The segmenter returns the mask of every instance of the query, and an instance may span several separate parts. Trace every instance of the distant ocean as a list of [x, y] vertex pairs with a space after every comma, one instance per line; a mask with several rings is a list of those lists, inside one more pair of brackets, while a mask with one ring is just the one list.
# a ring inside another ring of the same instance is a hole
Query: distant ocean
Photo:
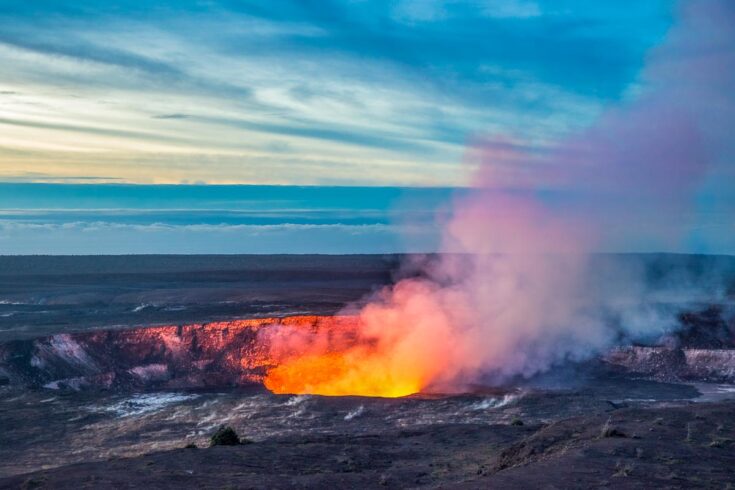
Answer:
[[453, 189], [443, 188], [251, 186], [70, 184], [26, 184], [0, 183], [0, 254], [76, 254], [209, 253], [385, 253], [435, 250], [438, 240], [438, 230], [435, 224], [435, 214], [451, 197]]

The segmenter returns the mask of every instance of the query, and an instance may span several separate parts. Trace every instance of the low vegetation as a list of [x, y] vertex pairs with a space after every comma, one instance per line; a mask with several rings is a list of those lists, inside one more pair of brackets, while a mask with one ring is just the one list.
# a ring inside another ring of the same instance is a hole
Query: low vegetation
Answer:
[[242, 443], [239, 437], [233, 428], [228, 426], [221, 425], [210, 438], [210, 446], [232, 446], [239, 445]]

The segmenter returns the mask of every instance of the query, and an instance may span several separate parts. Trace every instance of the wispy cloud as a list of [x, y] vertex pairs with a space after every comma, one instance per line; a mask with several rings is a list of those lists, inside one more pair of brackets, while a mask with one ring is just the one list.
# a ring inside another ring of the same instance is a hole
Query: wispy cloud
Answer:
[[477, 132], [520, 131], [531, 140], [545, 140], [591, 120], [608, 101], [623, 97], [634, 82], [646, 50], [656, 42], [667, 26], [667, 8], [659, 1], [629, 8], [624, 15], [610, 15], [612, 0], [600, 2], [512, 0], [421, 2], [201, 2], [191, 0], [159, 2], [155, 6], [130, 2], [113, 2], [107, 5], [81, 0], [72, 4], [42, 1], [20, 3], [0, 9], [0, 97], [0, 178], [19, 174], [17, 169], [58, 176], [103, 174], [133, 182], [272, 182], [277, 183], [456, 184], [464, 181], [460, 163], [466, 140]]
[[173, 225], [160, 223], [140, 224], [126, 224], [102, 222], [35, 223], [0, 220], [0, 255], [27, 254], [89, 254], [110, 253], [114, 254], [163, 253], [390, 253], [406, 251], [405, 242], [407, 236], [415, 242], [414, 251], [428, 251], [434, 247], [435, 231], [423, 227], [402, 227], [400, 231], [394, 226], [383, 224], [349, 225], [337, 223], [321, 225], [285, 223], [269, 225], [219, 225], [199, 224]]
[[178, 113], [173, 113], [175, 114], [165, 114], [150, 116], [156, 119], [185, 119], [190, 117], [190, 115]]

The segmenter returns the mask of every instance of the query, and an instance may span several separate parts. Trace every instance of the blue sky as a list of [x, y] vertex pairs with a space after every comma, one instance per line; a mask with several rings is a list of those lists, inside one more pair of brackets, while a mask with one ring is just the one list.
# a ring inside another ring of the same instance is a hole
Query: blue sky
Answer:
[[[543, 156], [556, 143], [595, 124], [610, 108], [623, 107], [669, 83], [645, 68], [676, 26], [680, 4], [671, 0], [280, 0], [276, 1], [218, 0], [0, 1], [0, 183], [0, 253], [337, 253], [435, 250], [440, 233], [434, 217], [449, 204], [453, 189], [467, 186], [478, 163], [472, 156], [473, 145], [480, 140], [492, 148], [518, 145], [527, 154]], [[730, 145], [685, 218], [668, 215], [664, 221], [682, 228], [685, 239], [671, 250], [735, 253], [735, 187]], [[640, 222], [609, 247], [615, 251], [654, 251], [662, 247], [637, 232], [653, 224]], [[677, 47], [674, 58], [693, 54]]]
[[640, 89], [638, 75], [648, 50], [662, 39], [671, 22], [673, 3], [664, 1], [505, 0], [277, 1], [193, 1], [1, 0], [0, 9], [0, 179], [7, 181], [99, 181], [149, 183], [183, 183], [441, 186], [461, 185], [467, 182], [467, 168], [461, 165], [467, 141], [478, 134], [510, 134], [540, 144], [591, 122], [605, 106], [630, 96]]

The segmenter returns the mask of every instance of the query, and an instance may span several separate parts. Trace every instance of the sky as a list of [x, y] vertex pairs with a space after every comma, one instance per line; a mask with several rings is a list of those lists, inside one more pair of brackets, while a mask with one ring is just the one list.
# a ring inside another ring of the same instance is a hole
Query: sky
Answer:
[[[164, 0], [152, 3], [130, 0], [0, 0], [0, 253], [342, 253], [434, 250], [440, 233], [435, 217], [451, 199], [450, 189], [469, 185], [479, 163], [473, 154], [479, 140], [485, 145], [520, 145], [536, 154], [593, 125], [612, 108], [626, 105], [665, 84], [645, 67], [678, 26], [681, 5], [673, 0], [303, 0]], [[672, 250], [735, 254], [735, 228], [726, 216], [735, 209], [735, 185], [715, 171], [689, 214], [687, 237]], [[632, 231], [609, 247], [615, 251], [659, 250]], [[694, 56], [682, 47], [674, 56]]]
[[496, 0], [454, 1], [432, 0], [368, 1], [346, 0], [277, 1], [217, 0], [120, 1], [0, 0], [0, 178], [9, 181], [248, 184], [446, 186], [466, 184], [466, 171], [460, 168], [467, 140], [480, 133], [517, 133], [525, 139], [542, 142], [591, 121], [605, 105], [628, 97], [635, 89], [646, 52], [663, 38], [672, 19], [672, 2], [603, 0]]

